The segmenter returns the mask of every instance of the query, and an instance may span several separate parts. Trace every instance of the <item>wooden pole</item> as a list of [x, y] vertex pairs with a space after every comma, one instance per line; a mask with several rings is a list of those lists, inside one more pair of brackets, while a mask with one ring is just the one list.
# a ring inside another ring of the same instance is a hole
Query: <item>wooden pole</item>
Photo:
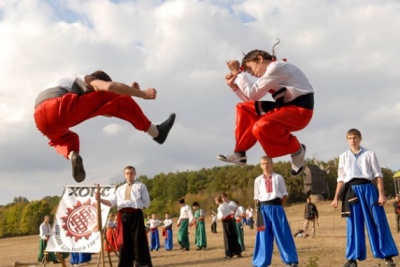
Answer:
[[100, 186], [101, 185], [97, 184], [97, 193], [99, 196], [99, 198], [97, 202], [97, 213], [98, 229], [100, 233], [100, 235], [101, 249], [100, 254], [102, 258], [102, 263], [103, 267], [105, 267], [104, 252], [104, 244], [103, 229], [102, 225], [101, 208], [101, 204], [100, 197], [101, 199], [100, 190]]

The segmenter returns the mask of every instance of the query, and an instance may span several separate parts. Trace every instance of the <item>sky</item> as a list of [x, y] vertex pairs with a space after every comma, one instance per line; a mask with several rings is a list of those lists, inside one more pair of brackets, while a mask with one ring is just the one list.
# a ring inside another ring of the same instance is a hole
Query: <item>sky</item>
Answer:
[[[55, 0], [1, 0], [0, 5], [0, 178], [1, 187], [0, 205], [11, 203], [15, 197], [21, 196], [31, 200], [39, 200], [46, 196], [61, 195], [64, 185], [76, 184], [71, 175], [71, 164], [48, 145], [48, 140], [37, 129], [33, 120], [34, 101], [38, 93], [55, 80], [68, 74], [88, 74], [98, 69], [106, 71], [114, 80], [129, 84], [136, 80], [142, 88], [157, 88], [157, 100], [135, 99], [152, 122], [161, 123], [173, 112], [178, 115], [166, 143], [158, 145], [145, 133], [136, 130], [127, 122], [113, 118], [99, 117], [86, 121], [70, 129], [79, 134], [82, 154], [87, 175], [84, 184], [111, 184], [123, 181], [123, 168], [128, 165], [136, 166], [137, 174], [151, 178], [159, 173], [182, 172], [227, 165], [215, 159], [217, 154], [229, 154], [234, 150], [235, 105], [240, 101], [225, 84], [224, 77], [227, 72], [226, 61], [230, 59], [241, 60], [243, 53], [256, 49], [269, 51], [278, 38], [281, 42], [276, 49], [277, 59], [285, 58], [303, 70], [315, 90], [315, 107], [313, 119], [305, 129], [294, 133], [307, 147], [306, 158], [326, 161], [336, 158], [348, 148], [345, 135], [349, 128], [358, 128], [364, 136], [361, 145], [376, 152], [381, 166], [396, 171], [400, 169], [399, 143], [400, 89], [400, 2], [396, 0], [381, 1], [367, 0], [312, 0], [306, 1], [284, 0]], [[257, 143], [247, 154], [249, 164], [257, 164], [264, 152]], [[274, 161], [289, 161], [291, 156], [283, 156]], [[271, 100], [271, 96], [265, 96], [263, 100]]]

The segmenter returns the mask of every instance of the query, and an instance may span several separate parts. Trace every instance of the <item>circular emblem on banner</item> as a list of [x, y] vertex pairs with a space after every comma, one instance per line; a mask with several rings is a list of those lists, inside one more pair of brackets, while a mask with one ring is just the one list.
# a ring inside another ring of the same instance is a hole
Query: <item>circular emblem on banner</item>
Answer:
[[63, 229], [67, 232], [66, 236], [73, 238], [77, 241], [82, 238], [84, 238], [88, 240], [93, 231], [97, 231], [97, 203], [91, 203], [90, 199], [82, 204], [79, 200], [72, 208], [67, 208], [66, 216], [62, 217], [63, 225], [62, 224]]

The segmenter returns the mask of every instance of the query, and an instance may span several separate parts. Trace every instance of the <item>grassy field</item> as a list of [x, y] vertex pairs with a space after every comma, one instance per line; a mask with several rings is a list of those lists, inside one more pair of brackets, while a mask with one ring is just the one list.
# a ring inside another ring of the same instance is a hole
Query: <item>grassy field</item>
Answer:
[[[316, 230], [316, 238], [295, 238], [295, 241], [300, 261], [299, 266], [305, 267], [326, 266], [341, 266], [346, 262], [345, 257], [346, 229], [345, 219], [340, 218], [340, 210], [336, 210], [331, 207], [329, 202], [320, 202], [316, 203], [320, 214], [319, 225]], [[189, 236], [192, 246], [191, 250], [186, 252], [179, 251], [176, 242], [176, 226], [174, 229], [174, 250], [170, 251], [160, 250], [151, 252], [152, 260], [154, 266], [161, 267], [173, 266], [180, 267], [188, 266], [199, 267], [238, 267], [251, 266], [252, 255], [254, 247], [255, 231], [244, 226], [246, 250], [243, 253], [243, 258], [224, 259], [223, 235], [222, 234], [221, 223], [218, 223], [217, 234], [211, 233], [210, 228], [211, 215], [206, 219], [207, 225], [207, 232], [208, 246], [206, 250], [196, 251], [193, 244], [194, 236], [194, 228], [189, 228]], [[27, 236], [23, 237], [0, 239], [0, 267], [10, 266], [14, 266], [15, 262], [19, 262], [26, 266], [40, 266], [40, 263], [36, 262], [38, 250], [38, 236]], [[300, 204], [290, 206], [285, 208], [293, 234], [303, 227], [303, 221], [302, 217], [304, 204]], [[388, 219], [397, 245], [400, 240], [400, 236], [395, 229], [395, 223], [394, 214], [391, 201], [385, 205]], [[358, 263], [358, 267], [386, 266], [383, 260], [373, 258], [369, 249], [369, 244], [367, 244], [367, 260]], [[282, 262], [278, 251], [275, 245], [273, 257], [272, 266], [286, 266]], [[92, 256], [92, 262], [88, 266], [97, 266], [99, 257], [97, 253]], [[117, 266], [118, 260], [115, 255], [111, 255], [112, 266]], [[106, 253], [105, 258], [105, 266], [110, 266]], [[399, 260], [397, 256], [394, 260], [397, 262]], [[49, 266], [53, 266], [53, 263], [48, 263]], [[101, 261], [99, 266], [104, 266]], [[67, 266], [70, 266], [68, 257], [68, 262]], [[160, 244], [163, 246], [163, 239]]]

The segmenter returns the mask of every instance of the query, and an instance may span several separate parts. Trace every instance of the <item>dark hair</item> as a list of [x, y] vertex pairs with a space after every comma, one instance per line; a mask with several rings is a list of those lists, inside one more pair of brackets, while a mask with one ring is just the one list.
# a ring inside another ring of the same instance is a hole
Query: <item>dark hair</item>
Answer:
[[101, 80], [106, 81], [112, 81], [111, 77], [105, 72], [101, 70], [98, 70], [89, 75], [92, 76], [93, 76]]
[[134, 167], [132, 166], [128, 166], [124, 168], [124, 170], [128, 170], [126, 169], [133, 170], [136, 174], [136, 171]]
[[199, 203], [197, 202], [193, 202], [192, 206], [197, 207], [199, 207]]
[[279, 38], [278, 41], [273, 45], [272, 50], [272, 55], [265, 51], [256, 49], [251, 51], [246, 54], [243, 53], [244, 56], [242, 60], [241, 67], [245, 69], [245, 63], [251, 61], [255, 61], [259, 58], [257, 57], [260, 56], [264, 59], [273, 61], [276, 60], [275, 51], [275, 46], [277, 46], [280, 42]]
[[219, 204], [223, 203], [222, 196], [223, 195], [219, 195], [215, 197], [216, 202], [221, 203]]
[[361, 132], [357, 129], [353, 128], [349, 130], [348, 131], [346, 135], [346, 137], [350, 135], [355, 135], [359, 137], [360, 138], [362, 138]]

